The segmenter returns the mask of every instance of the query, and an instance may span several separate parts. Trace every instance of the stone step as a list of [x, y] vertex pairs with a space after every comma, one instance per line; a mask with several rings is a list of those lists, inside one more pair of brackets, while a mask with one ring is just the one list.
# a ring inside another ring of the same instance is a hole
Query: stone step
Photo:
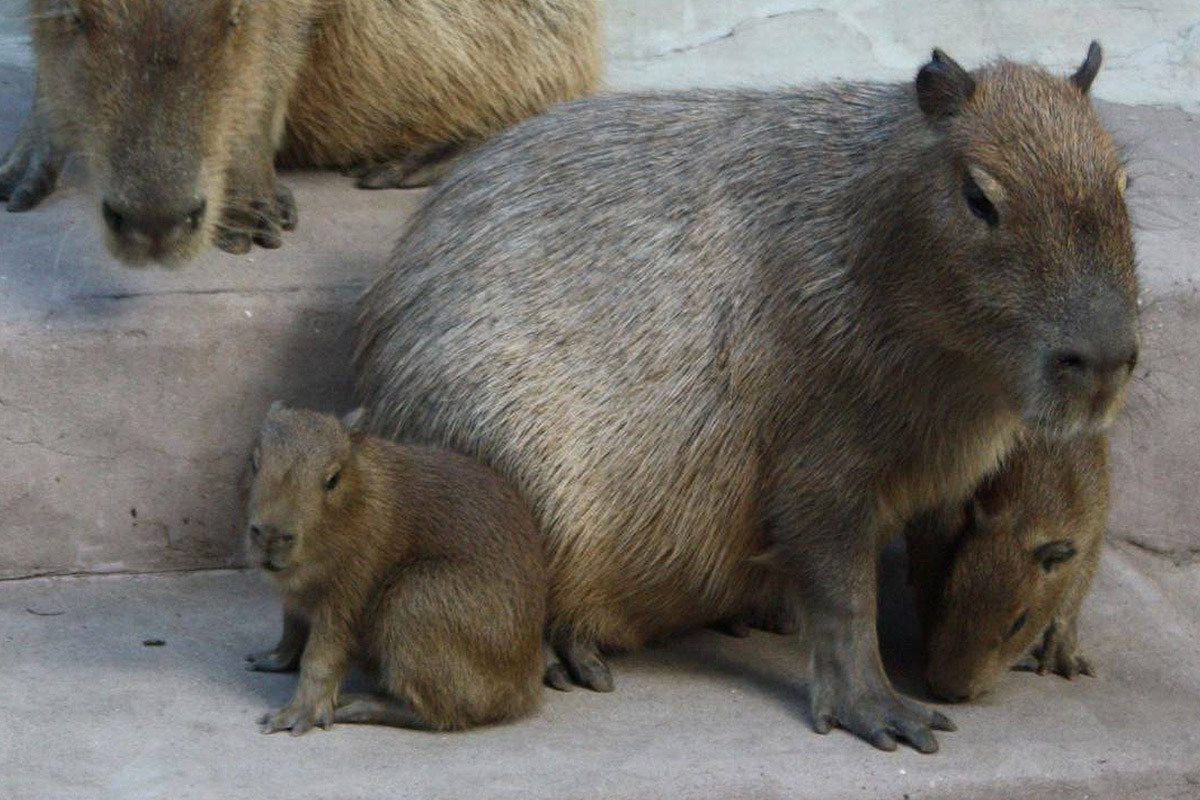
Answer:
[[[236, 257], [213, 252], [177, 271], [124, 269], [104, 254], [96, 226], [98, 215], [77, 171], [68, 170], [58, 191], [31, 213], [0, 215], [0, 462], [7, 466], [0, 487], [0, 579], [42, 574], [171, 570], [240, 564], [234, 487], [261, 416], [273, 398], [335, 411], [350, 406], [349, 335], [354, 300], [378, 268], [422, 193], [357, 191], [346, 177], [329, 173], [288, 174], [300, 207], [300, 226], [279, 249]], [[1114, 534], [1174, 560], [1196, 559], [1200, 540], [1200, 297], [1195, 255], [1200, 251], [1200, 187], [1195, 156], [1200, 150], [1198, 120], [1179, 111], [1108, 105], [1104, 113], [1133, 145], [1131, 199], [1136, 212], [1145, 291], [1145, 354], [1128, 416], [1115, 434], [1116, 484]], [[0, 66], [0, 143], [12, 141], [28, 100], [28, 73]]]

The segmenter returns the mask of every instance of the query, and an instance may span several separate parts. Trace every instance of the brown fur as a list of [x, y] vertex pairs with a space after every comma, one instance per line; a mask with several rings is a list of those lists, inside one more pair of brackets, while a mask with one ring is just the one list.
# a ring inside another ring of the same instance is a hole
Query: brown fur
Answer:
[[981, 484], [967, 514], [950, 511], [923, 516], [906, 530], [911, 562], [910, 577], [926, 633], [927, 679], [935, 694], [950, 700], [972, 699], [992, 687], [1002, 674], [1040, 641], [1033, 658], [1040, 672], [1051, 669], [1067, 677], [1092, 670], [1077, 650], [1077, 624], [1080, 608], [1097, 570], [1107, 517], [1109, 490], [1106, 438], [1102, 436], [1083, 436], [1062, 442], [1034, 437], [1012, 453], [999, 471]]
[[[802, 594], [813, 640], [811, 712], [820, 731], [836, 721], [884, 748], [903, 737], [926, 752], [937, 747], [930, 726], [948, 727], [946, 720], [895, 695], [881, 669], [874, 626], [877, 550], [921, 510], [964, 500], [1030, 426], [1055, 436], [1105, 427], [1121, 405], [1137, 341], [1136, 277], [1129, 222], [1121, 195], [1121, 161], [1080, 86], [1032, 67], [1000, 62], [971, 73], [972, 88], [947, 72], [945, 56], [924, 66], [915, 85], [842, 84], [776, 92], [722, 91], [603, 97], [568, 104], [498, 135], [435, 189], [402, 236], [387, 270], [361, 304], [357, 382], [378, 433], [447, 445], [478, 455], [516, 483], [550, 540], [551, 628], [556, 641], [591, 647], [634, 647], [655, 636], [752, 611], [782, 583]], [[967, 178], [973, 170], [990, 186], [994, 225]]]
[[[37, 99], [26, 130], [0, 168], [0, 199], [9, 199], [10, 210], [25, 210], [50, 192], [67, 148], [84, 151], [102, 198], [110, 251], [128, 263], [183, 261], [214, 240], [227, 251], [244, 252], [254, 243], [275, 248], [296, 219], [290, 193], [276, 183], [273, 161], [277, 151], [288, 164], [329, 167], [402, 161], [401, 181], [431, 157], [474, 144], [515, 122], [555, 103], [595, 91], [602, 71], [601, 29], [595, 0], [282, 0], [30, 0], [30, 17], [38, 68]], [[394, 185], [391, 179], [362, 185]]]
[[[543, 548], [523, 501], [500, 478], [471, 459], [444, 451], [397, 445], [347, 429], [332, 416], [274, 406], [265, 420], [253, 458], [256, 472], [248, 495], [249, 552], [282, 595], [285, 611], [285, 633], [275, 650], [248, 657], [255, 669], [288, 669], [299, 661], [300, 683], [291, 704], [264, 718], [264, 732], [287, 729], [297, 733], [336, 721], [378, 722], [436, 729], [455, 729], [508, 719], [530, 712], [539, 700], [543, 665], [541, 644], [545, 613], [546, 580]], [[384, 696], [338, 697], [338, 687], [352, 659], [364, 662], [376, 677]]]

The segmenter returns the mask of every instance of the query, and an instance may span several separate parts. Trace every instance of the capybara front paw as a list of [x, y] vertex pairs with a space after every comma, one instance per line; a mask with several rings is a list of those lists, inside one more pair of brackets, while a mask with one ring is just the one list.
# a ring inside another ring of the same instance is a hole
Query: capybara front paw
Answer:
[[1079, 675], [1095, 676], [1095, 672], [1089, 660], [1078, 652], [1077, 644], [1069, 637], [1064, 636], [1052, 627], [1044, 635], [1041, 643], [1029, 654], [1023, 657], [1013, 668], [1020, 671], [1031, 671], [1041, 675], [1052, 673], [1059, 675], [1069, 680]]
[[34, 207], [54, 190], [64, 158], [63, 154], [47, 139], [31, 129], [19, 138], [0, 164], [0, 201], [6, 201], [6, 209], [11, 212], [22, 212]]
[[247, 669], [253, 671], [276, 672], [285, 672], [294, 671], [298, 668], [299, 660], [299, 654], [283, 654], [276, 650], [269, 650], [246, 655]]
[[264, 194], [246, 199], [231, 199], [227, 204], [216, 234], [216, 244], [222, 250], [236, 254], [247, 253], [254, 244], [267, 249], [276, 249], [282, 245], [282, 232], [293, 230], [296, 226], [298, 217], [294, 196], [288, 188], [277, 184]]
[[935, 753], [939, 748], [933, 730], [954, 731], [956, 727], [951, 720], [941, 713], [902, 699], [889, 691], [875, 691], [838, 698], [834, 692], [823, 692], [814, 687], [814, 698], [811, 708], [814, 730], [821, 734], [827, 733], [836, 725], [860, 737], [880, 750], [891, 751], [897, 749], [897, 740], [904, 741], [921, 753]]
[[332, 727], [334, 716], [334, 705], [331, 699], [314, 705], [303, 704], [293, 701], [282, 708], [261, 717], [259, 721], [260, 732], [268, 734], [286, 730], [293, 736], [301, 736], [316, 727], [327, 729]]

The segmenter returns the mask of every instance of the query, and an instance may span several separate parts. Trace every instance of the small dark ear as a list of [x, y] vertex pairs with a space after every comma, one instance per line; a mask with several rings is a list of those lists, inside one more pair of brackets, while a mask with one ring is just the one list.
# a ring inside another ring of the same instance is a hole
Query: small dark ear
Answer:
[[1077, 553], [1074, 541], [1067, 539], [1048, 542], [1038, 546], [1033, 552], [1035, 560], [1040, 564], [1044, 571], [1049, 572], [1058, 565], [1072, 559]]
[[365, 407], [360, 406], [343, 416], [341, 422], [348, 432], [354, 432], [362, 430], [362, 427], [365, 420], [366, 411]]
[[968, 530], [973, 531], [980, 530], [987, 526], [988, 516], [982, 505], [975, 499], [971, 499], [966, 503], [965, 510], [965, 518]]
[[975, 81], [960, 65], [939, 49], [933, 49], [932, 60], [921, 68], [916, 78], [916, 88], [919, 106], [925, 114], [935, 118], [949, 117], [958, 113], [961, 107], [975, 92]]
[[1094, 79], [1099, 71], [1102, 61], [1102, 49], [1097, 41], [1092, 41], [1089, 46], [1085, 60], [1070, 79], [1083, 94], [1087, 94]]

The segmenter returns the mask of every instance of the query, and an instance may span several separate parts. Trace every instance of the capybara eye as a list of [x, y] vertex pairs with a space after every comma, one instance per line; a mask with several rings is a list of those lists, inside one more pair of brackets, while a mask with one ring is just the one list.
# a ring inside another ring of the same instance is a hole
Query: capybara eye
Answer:
[[340, 470], [335, 470], [325, 481], [324, 486], [327, 491], [334, 489], [338, 485], [340, 478]]
[[998, 225], [999, 216], [995, 207], [981, 188], [970, 174], [965, 174], [964, 179], [964, 197], [970, 210], [975, 216], [984, 221], [991, 227]]
[[1028, 616], [1027, 610], [1022, 612], [1018, 618], [1014, 622], [1007, 634], [1006, 633], [1005, 640], [1010, 639], [1020, 631], [1026, 624]]

